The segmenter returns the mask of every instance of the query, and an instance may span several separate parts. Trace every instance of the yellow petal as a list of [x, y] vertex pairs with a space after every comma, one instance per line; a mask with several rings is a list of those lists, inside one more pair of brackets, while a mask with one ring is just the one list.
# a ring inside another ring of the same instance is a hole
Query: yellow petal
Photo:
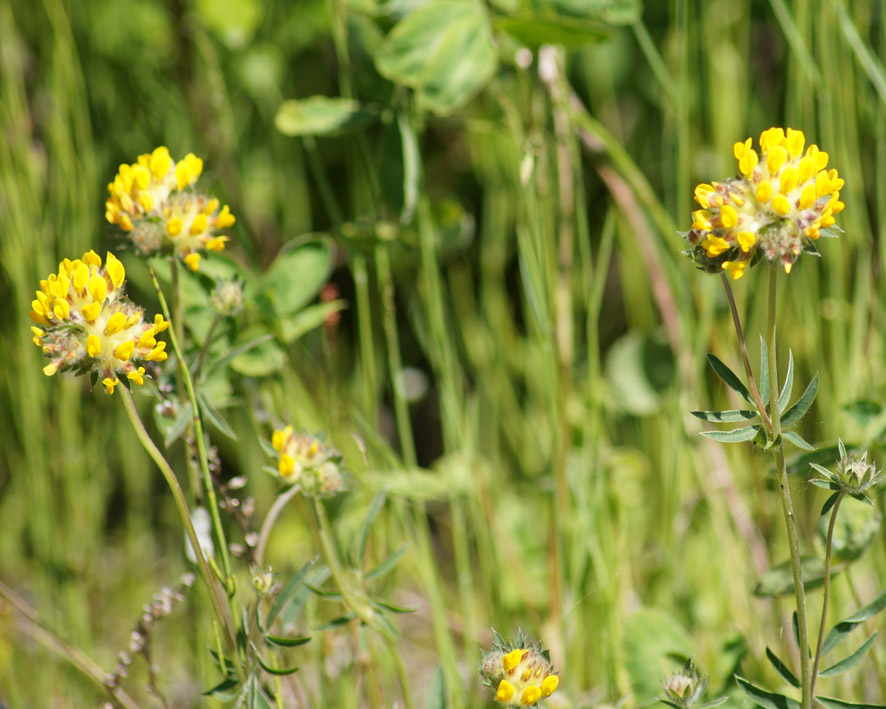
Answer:
[[495, 699], [499, 702], [509, 702], [514, 695], [515, 689], [506, 679], [502, 679], [498, 686]]
[[515, 668], [518, 665], [522, 658], [523, 650], [518, 648], [503, 656], [502, 659], [502, 665], [506, 673], [509, 672]]
[[135, 343], [131, 341], [127, 341], [121, 344], [114, 350], [114, 356], [121, 361], [128, 361], [134, 351]]
[[539, 686], [531, 685], [524, 689], [521, 699], [521, 703], [525, 706], [530, 706], [536, 703], [541, 697], [542, 692]]
[[86, 348], [87, 354], [91, 357], [96, 357], [100, 355], [102, 347], [100, 338], [96, 335], [93, 334], [88, 336], [86, 343]]
[[543, 680], [541, 687], [542, 696], [546, 697], [551, 695], [557, 688], [559, 683], [559, 679], [557, 675], [549, 675]]
[[124, 313], [118, 311], [109, 317], [104, 329], [104, 334], [110, 336], [118, 333], [125, 327], [127, 319]]

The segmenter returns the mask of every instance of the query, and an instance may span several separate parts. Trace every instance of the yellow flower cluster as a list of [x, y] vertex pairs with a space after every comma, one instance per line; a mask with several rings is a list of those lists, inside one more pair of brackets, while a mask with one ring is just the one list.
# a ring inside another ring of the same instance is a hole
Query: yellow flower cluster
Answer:
[[118, 173], [108, 187], [109, 197], [106, 203], [106, 219], [126, 231], [134, 245], [142, 254], [171, 253], [180, 258], [195, 272], [198, 268], [202, 250], [222, 251], [229, 237], [217, 235], [218, 231], [232, 226], [236, 222], [227, 205], [221, 206], [219, 200], [194, 191], [193, 187], [202, 173], [203, 160], [190, 153], [178, 162], [173, 161], [166, 147], [160, 146], [151, 153], [140, 155], [135, 163], [120, 165]]
[[280, 430], [275, 430], [272, 437], [272, 446], [279, 455], [278, 470], [281, 477], [289, 484], [299, 484], [303, 492], [308, 495], [326, 497], [342, 492], [348, 486], [341, 469], [342, 456], [339, 452], [328, 446], [318, 437], [302, 432], [296, 433], [291, 425]]
[[845, 207], [839, 198], [844, 182], [835, 169], [827, 169], [829, 156], [815, 145], [806, 146], [803, 131], [773, 127], [760, 135], [760, 153], [753, 149], [751, 137], [734, 145], [734, 155], [738, 162], [739, 176], [721, 182], [703, 183], [695, 188], [695, 198], [701, 208], [693, 213], [692, 229], [686, 237], [692, 247], [687, 253], [704, 269], [713, 272], [724, 268], [736, 279], [743, 275], [747, 267], [763, 257], [771, 261], [779, 261], [788, 273], [801, 252], [820, 236], [821, 230], [835, 225], [835, 216]]
[[511, 645], [497, 645], [493, 651], [485, 654], [479, 669], [487, 684], [496, 690], [495, 700], [504, 706], [519, 707], [533, 706], [542, 699], [549, 697], [559, 686], [559, 677], [555, 674], [547, 652], [541, 651], [539, 645], [529, 645], [524, 647], [522, 642], [519, 647], [511, 649]]
[[78, 373], [92, 373], [101, 379], [107, 393], [112, 394], [119, 383], [118, 374], [139, 385], [143, 384], [146, 370], [135, 362], [162, 362], [167, 358], [166, 343], [156, 341], [156, 335], [167, 329], [168, 324], [159, 313], [152, 324], [145, 320], [143, 309], [133, 304], [124, 294], [125, 269], [121, 261], [108, 251], [104, 267], [100, 256], [91, 250], [77, 260], [64, 259], [59, 265], [58, 272], [41, 281], [29, 315], [35, 324], [32, 328], [34, 342], [51, 361], [43, 370], [48, 377], [59, 371], [74, 370]]

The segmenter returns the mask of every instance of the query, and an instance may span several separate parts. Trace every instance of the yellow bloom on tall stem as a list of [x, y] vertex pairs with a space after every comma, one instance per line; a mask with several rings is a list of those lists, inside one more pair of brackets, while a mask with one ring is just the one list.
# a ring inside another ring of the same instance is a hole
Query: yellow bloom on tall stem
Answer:
[[540, 643], [533, 643], [524, 638], [521, 630], [516, 643], [506, 642], [496, 633], [496, 641], [492, 650], [484, 654], [479, 670], [485, 684], [495, 691], [495, 701], [502, 705], [513, 707], [535, 706], [539, 701], [552, 695], [559, 685], [559, 676], [554, 672], [548, 651], [542, 649]]
[[222, 251], [228, 238], [218, 233], [234, 224], [236, 220], [227, 205], [222, 206], [218, 199], [196, 192], [194, 187], [203, 170], [203, 160], [190, 153], [178, 162], [173, 161], [166, 147], [160, 146], [151, 153], [140, 155], [135, 163], [120, 165], [118, 173], [108, 187], [109, 197], [106, 203], [106, 219], [127, 232], [136, 249], [143, 254], [170, 253], [182, 259], [192, 271], [198, 270], [202, 250]]
[[34, 324], [32, 330], [34, 343], [42, 348], [44, 355], [52, 361], [43, 370], [48, 377], [59, 371], [74, 370], [77, 374], [92, 373], [103, 385], [107, 393], [111, 395], [122, 377], [138, 385], [143, 385], [147, 370], [138, 363], [161, 362], [167, 358], [166, 343], [157, 341], [156, 336], [168, 328], [168, 324], [159, 313], [151, 323], [144, 319], [144, 310], [131, 302], [124, 293], [125, 271], [123, 263], [108, 251], [103, 267], [101, 256], [90, 250], [79, 259], [64, 259], [59, 265], [58, 272], [41, 281], [29, 315]]
[[815, 145], [806, 146], [803, 131], [773, 127], [761, 133], [759, 154], [752, 146], [751, 138], [734, 144], [734, 155], [738, 163], [738, 175], [725, 181], [699, 184], [695, 190], [695, 198], [701, 208], [693, 212], [692, 229], [686, 236], [691, 248], [686, 252], [703, 269], [710, 272], [725, 270], [736, 280], [762, 258], [781, 263], [788, 274], [802, 251], [815, 251], [811, 242], [818, 239], [823, 230], [835, 226], [835, 216], [845, 208], [839, 198], [844, 182], [835, 169], [827, 169], [829, 156]]

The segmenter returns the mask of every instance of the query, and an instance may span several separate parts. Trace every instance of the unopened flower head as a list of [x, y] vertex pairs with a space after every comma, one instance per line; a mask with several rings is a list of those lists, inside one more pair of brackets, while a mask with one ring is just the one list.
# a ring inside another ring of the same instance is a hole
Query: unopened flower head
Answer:
[[210, 296], [210, 303], [214, 311], [220, 315], [227, 316], [236, 315], [243, 307], [244, 296], [243, 295], [243, 284], [238, 278], [218, 281]]
[[325, 443], [320, 437], [304, 432], [296, 433], [291, 425], [279, 430], [275, 430], [272, 437], [272, 445], [279, 457], [277, 472], [288, 484], [299, 484], [303, 493], [310, 496], [323, 497], [333, 496], [347, 489], [349, 481], [342, 470], [343, 458], [339, 452]]
[[693, 213], [692, 229], [685, 236], [691, 247], [686, 253], [706, 272], [720, 272], [725, 269], [736, 279], [762, 258], [782, 264], [788, 274], [802, 251], [816, 252], [811, 242], [818, 239], [823, 230], [835, 226], [835, 216], [845, 208], [839, 198], [844, 182], [835, 169], [827, 169], [829, 156], [815, 145], [806, 146], [803, 131], [773, 127], [760, 135], [760, 154], [753, 148], [751, 138], [735, 144], [734, 155], [738, 162], [739, 174], [722, 182], [702, 183], [695, 188], [695, 198], [702, 208]]
[[194, 190], [194, 186], [203, 171], [203, 160], [190, 153], [178, 162], [173, 161], [166, 147], [160, 146], [151, 153], [140, 155], [135, 163], [120, 165], [118, 173], [108, 187], [109, 197], [106, 203], [106, 219], [125, 231], [138, 251], [144, 255], [159, 253], [171, 254], [182, 259], [190, 269], [197, 271], [202, 251], [222, 251], [228, 238], [217, 233], [235, 224], [235, 219], [227, 205], [221, 206], [219, 200]]
[[43, 370], [48, 377], [59, 371], [72, 370], [79, 374], [92, 373], [104, 386], [107, 393], [112, 394], [121, 377], [140, 385], [144, 383], [145, 369], [139, 362], [162, 362], [167, 358], [166, 343], [157, 341], [155, 337], [169, 326], [159, 313], [152, 322], [145, 321], [143, 309], [132, 303], [124, 294], [125, 269], [122, 263], [108, 251], [104, 267], [100, 256], [91, 250], [79, 259], [64, 259], [59, 265], [58, 272], [41, 281], [29, 315], [35, 324], [32, 328], [33, 340], [51, 361]]
[[[842, 490], [847, 494], [858, 499], [870, 502], [867, 493], [883, 483], [886, 479], [882, 470], [878, 469], [873, 461], [868, 461], [868, 454], [866, 450], [860, 457], [848, 452], [840, 439], [838, 445], [840, 457], [837, 463], [835, 473], [815, 463], [811, 463], [812, 467], [824, 476], [821, 486], [836, 490]], [[814, 480], [813, 483], [820, 484]]]
[[702, 697], [708, 685], [709, 680], [707, 676], [700, 676], [694, 664], [691, 660], [680, 670], [661, 683], [669, 702], [674, 705], [688, 709]]
[[516, 643], [506, 642], [494, 630], [495, 642], [492, 650], [484, 654], [479, 670], [485, 685], [490, 687], [496, 692], [495, 699], [501, 705], [513, 707], [535, 706], [540, 700], [550, 697], [559, 685], [559, 677], [554, 672], [548, 651], [542, 649], [540, 643], [533, 643], [524, 638], [520, 630]]

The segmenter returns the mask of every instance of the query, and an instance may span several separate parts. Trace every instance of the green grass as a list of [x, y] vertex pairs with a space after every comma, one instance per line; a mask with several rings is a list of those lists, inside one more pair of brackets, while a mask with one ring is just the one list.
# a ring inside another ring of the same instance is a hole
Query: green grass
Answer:
[[[133, 298], [158, 311], [146, 270], [102, 217], [105, 188], [120, 164], [165, 143], [176, 157], [192, 150], [206, 160], [205, 180], [238, 217], [229, 251], [246, 272], [258, 275], [284, 245], [309, 233], [327, 233], [336, 247], [330, 279], [349, 303], [337, 327], [315, 329], [286, 348], [284, 365], [267, 377], [229, 377], [236, 443], [213, 433], [226, 477], [246, 475], [257, 527], [277, 495], [261, 445], [278, 421], [325, 432], [345, 454], [356, 486], [327, 506], [342, 549], [354, 538], [377, 491], [388, 497], [369, 539], [367, 570], [408, 542], [403, 561], [371, 589], [415, 613], [395, 617], [415, 705], [423, 708], [435, 668], [442, 667], [451, 707], [488, 705], [475, 671], [494, 627], [507, 637], [522, 629], [548, 646], [562, 680], [550, 706], [638, 705], [660, 694], [660, 679], [690, 653], [711, 679], [710, 698], [735, 691], [731, 672], [784, 691], [763, 652], [790, 658], [790, 597], [775, 602], [752, 595], [760, 573], [789, 557], [769, 458], [748, 444], [726, 447], [704, 440], [688, 410], [737, 405], [706, 365], [708, 351], [739, 371], [738, 350], [722, 288], [681, 256], [694, 185], [732, 174], [732, 143], [776, 124], [802, 128], [846, 178], [840, 240], [820, 240], [821, 260], [804, 257], [781, 284], [779, 341], [793, 350], [799, 383], [821, 375], [818, 399], [798, 430], [815, 444], [863, 443], [881, 455], [881, 427], [846, 413], [853, 400], [885, 401], [883, 241], [886, 206], [886, 23], [876, 3], [648, 2], [639, 22], [614, 28], [608, 39], [559, 54], [581, 107], [512, 62], [515, 45], [499, 36], [503, 63], [476, 99], [443, 118], [425, 113], [412, 92], [381, 77], [364, 54], [395, 20], [368, 2], [233, 3], [228, 20], [213, 19], [207, 4], [47, 0], [31, 6], [0, 0], [0, 291], [5, 298], [0, 359], [0, 579], [36, 608], [49, 628], [110, 671], [151, 595], [187, 571], [179, 521], [161, 477], [136, 442], [119, 402], [65, 375], [46, 378], [26, 318], [33, 291], [61, 258], [113, 248], [126, 263]], [[392, 706], [399, 696], [395, 662], [379, 637], [351, 623], [285, 655], [301, 667], [291, 691], [318, 707]], [[0, 701], [13, 706], [91, 706], [106, 698], [101, 689], [31, 637], [32, 627], [0, 601]], [[161, 683], [172, 705], [189, 706], [220, 679], [205, 648], [215, 646], [208, 600], [197, 583], [184, 604], [153, 635]], [[349, 96], [387, 109], [380, 123], [339, 137], [292, 138], [276, 131], [273, 118], [282, 100], [316, 95]], [[882, 529], [861, 562], [833, 582], [832, 621], [869, 602], [886, 583]], [[285, 580], [319, 551], [297, 506], [281, 516], [265, 558]], [[758, 268], [734, 286], [755, 367], [766, 316], [765, 277]], [[820, 692], [854, 701], [883, 702], [881, 679], [870, 659], [850, 678], [820, 679]], [[413, 130], [420, 172], [412, 217], [399, 224], [404, 167], [399, 131]], [[803, 547], [813, 552], [822, 492], [797, 480], [794, 490]], [[296, 628], [305, 634], [342, 613], [342, 606], [311, 596]], [[398, 375], [405, 368], [421, 371], [429, 387], [413, 401]], [[141, 665], [124, 687], [149, 707]], [[252, 600], [247, 568], [238, 564], [239, 602]], [[184, 480], [185, 455], [179, 442], [168, 453]], [[810, 618], [818, 619], [820, 592], [810, 592]], [[236, 524], [224, 517], [229, 539], [242, 543]], [[135, 397], [148, 420], [151, 403]]]

